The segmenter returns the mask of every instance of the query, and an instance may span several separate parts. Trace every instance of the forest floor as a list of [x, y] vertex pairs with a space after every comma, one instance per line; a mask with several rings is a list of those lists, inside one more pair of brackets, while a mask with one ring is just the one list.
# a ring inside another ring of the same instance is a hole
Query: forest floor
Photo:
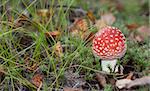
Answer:
[[[149, 77], [150, 75], [150, 40], [149, 11], [149, 4], [148, 0], [1, 0], [0, 3], [0, 91], [64, 91], [107, 91], [129, 91], [133, 90], [140, 91], [150, 91], [150, 87], [144, 84], [150, 83]], [[127, 45], [127, 49], [125, 54], [123, 58], [118, 59], [117, 65], [122, 65], [123, 69], [121, 69], [117, 72], [105, 73], [101, 68], [101, 62], [100, 58], [93, 55], [92, 48], [92, 40], [95, 33], [101, 29], [105, 25], [113, 26], [119, 28], [125, 36]], [[131, 87], [127, 87], [127, 84], [123, 84], [127, 79], [133, 82]], [[121, 80], [123, 87], [121, 88], [115, 83]], [[139, 84], [135, 85], [138, 79]], [[145, 80], [141, 80], [142, 77]]]

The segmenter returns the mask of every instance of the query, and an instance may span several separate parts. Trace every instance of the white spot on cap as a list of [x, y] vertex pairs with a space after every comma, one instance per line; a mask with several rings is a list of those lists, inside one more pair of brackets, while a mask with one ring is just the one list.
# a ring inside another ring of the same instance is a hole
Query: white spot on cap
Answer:
[[115, 40], [120, 40], [117, 38], [115, 38]]
[[110, 35], [110, 37], [113, 37], [113, 35]]
[[96, 49], [95, 48], [96, 52], [100, 52], [98, 51], [100, 50]]
[[112, 30], [112, 33], [115, 33], [115, 30]]
[[98, 40], [101, 40], [101, 38], [98, 38]]
[[104, 41], [102, 45], [105, 46], [105, 45]]
[[105, 50], [103, 50], [103, 53], [105, 53]]
[[109, 43], [109, 41], [107, 40], [104, 42]]
[[119, 51], [115, 50], [115, 54], [116, 53]]
[[108, 37], [105, 37], [105, 39], [108, 39]]
[[108, 48], [105, 47], [104, 50], [107, 51], [108, 51]]
[[119, 30], [118, 29], [117, 34], [120, 34]]
[[104, 32], [103, 37], [107, 36], [106, 32], [105, 34]]
[[113, 44], [113, 48], [115, 45], [116, 44]]
[[110, 44], [111, 48], [113, 45], [114, 44]]
[[115, 48], [118, 50], [121, 48], [117, 47]]
[[122, 43], [123, 42], [119, 41], [118, 45], [121, 45]]
[[121, 33], [120, 36], [123, 37], [125, 36]]
[[101, 55], [103, 55], [102, 51], [100, 54]]
[[99, 47], [100, 50], [102, 50], [102, 47]]
[[103, 46], [101, 43], [100, 46]]
[[110, 42], [113, 42], [115, 40], [111, 39]]
[[109, 53], [109, 55], [112, 55], [112, 53]]
[[104, 29], [102, 32], [103, 33], [105, 33]]
[[114, 27], [112, 27], [112, 29], [117, 29]]
[[110, 48], [109, 44], [107, 47], [108, 48]]
[[98, 48], [98, 45], [96, 45], [96, 48]]
[[114, 45], [116, 46], [117, 44], [115, 41]]
[[97, 41], [94, 41], [95, 44], [97, 44]]
[[115, 34], [115, 36], [118, 36], [118, 34]]

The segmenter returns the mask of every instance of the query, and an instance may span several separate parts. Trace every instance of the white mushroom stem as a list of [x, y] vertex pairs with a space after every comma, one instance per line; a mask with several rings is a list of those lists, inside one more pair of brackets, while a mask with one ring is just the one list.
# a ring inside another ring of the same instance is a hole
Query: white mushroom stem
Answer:
[[101, 63], [102, 71], [104, 71], [110, 73], [111, 72], [109, 68], [109, 66], [112, 70], [113, 72], [114, 70], [115, 67], [115, 70], [116, 73], [118, 71], [118, 67], [116, 67], [116, 69], [115, 66], [117, 62], [117, 59], [113, 59], [111, 60], [102, 60]]

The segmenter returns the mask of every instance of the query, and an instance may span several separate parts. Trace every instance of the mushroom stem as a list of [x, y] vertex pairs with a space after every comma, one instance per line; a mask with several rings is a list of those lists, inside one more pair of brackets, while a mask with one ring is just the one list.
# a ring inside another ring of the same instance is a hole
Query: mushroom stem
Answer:
[[[101, 63], [102, 71], [108, 72], [109, 73], [115, 70], [115, 72], [119, 69], [115, 69], [116, 63], [117, 63], [117, 59], [113, 59], [111, 60], [102, 60]], [[116, 66], [116, 68], [117, 68], [117, 67]]]

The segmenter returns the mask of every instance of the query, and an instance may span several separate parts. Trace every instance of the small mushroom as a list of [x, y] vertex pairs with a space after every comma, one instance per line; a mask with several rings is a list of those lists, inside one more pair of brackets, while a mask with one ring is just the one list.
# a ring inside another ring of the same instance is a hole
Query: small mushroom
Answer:
[[[116, 71], [115, 68], [115, 66], [117, 62], [117, 58], [119, 58], [123, 57], [126, 51], [127, 47], [125, 38], [123, 34], [118, 28], [109, 26], [107, 26], [103, 28], [98, 31], [95, 35], [94, 40], [93, 38], [92, 48], [94, 55], [98, 56], [98, 57], [103, 60], [102, 61], [101, 66], [102, 66], [102, 70], [107, 72], [111, 72], [110, 69], [111, 67], [111, 69]], [[107, 67], [109, 66], [110, 68]]]

